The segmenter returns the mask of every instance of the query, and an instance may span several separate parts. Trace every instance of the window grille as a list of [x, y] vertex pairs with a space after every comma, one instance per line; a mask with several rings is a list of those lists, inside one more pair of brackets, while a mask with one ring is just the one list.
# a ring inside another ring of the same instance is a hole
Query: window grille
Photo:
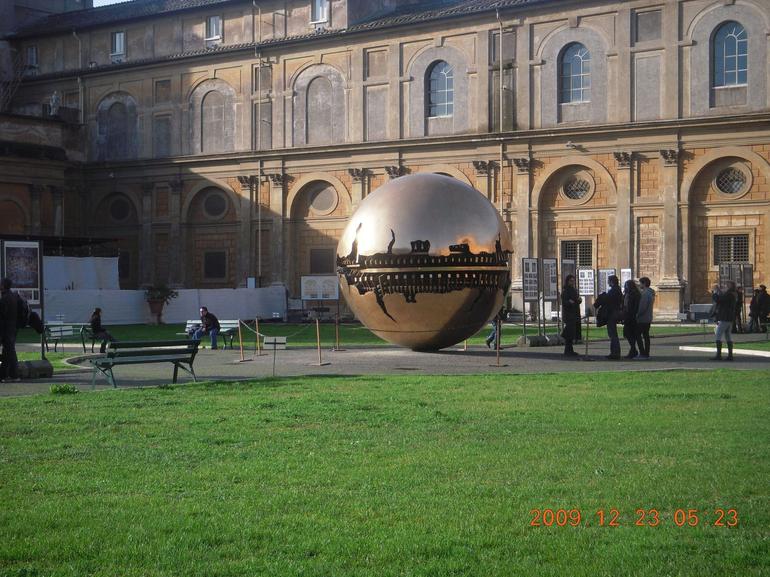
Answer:
[[574, 260], [578, 267], [593, 267], [592, 240], [567, 240], [561, 242], [561, 259], [567, 259]]
[[749, 262], [749, 234], [740, 234], [738, 235], [714, 235], [713, 265], [717, 266], [723, 263], [732, 262]]
[[565, 48], [560, 59], [560, 103], [575, 103], [590, 102], [590, 89], [591, 85], [590, 66], [590, 53], [581, 43], [572, 43]]
[[741, 170], [733, 167], [730, 167], [721, 171], [716, 178], [716, 185], [719, 191], [725, 194], [737, 194], [743, 191], [747, 181], [746, 176]]
[[227, 253], [224, 251], [210, 251], [204, 253], [204, 278], [208, 280], [218, 280], [225, 279], [227, 275]]
[[335, 271], [334, 249], [328, 248], [310, 249], [310, 274], [333, 274]]
[[714, 35], [713, 48], [713, 87], [722, 87], [743, 85], [747, 84], [748, 66], [748, 36], [745, 29], [740, 23], [730, 21], [722, 24]]
[[569, 199], [578, 200], [584, 198], [589, 192], [591, 187], [589, 182], [587, 180], [578, 178], [570, 178], [563, 186], [563, 192]]
[[453, 69], [446, 61], [439, 61], [432, 66], [429, 76], [429, 92], [428, 96], [430, 117], [447, 117], [453, 115]]

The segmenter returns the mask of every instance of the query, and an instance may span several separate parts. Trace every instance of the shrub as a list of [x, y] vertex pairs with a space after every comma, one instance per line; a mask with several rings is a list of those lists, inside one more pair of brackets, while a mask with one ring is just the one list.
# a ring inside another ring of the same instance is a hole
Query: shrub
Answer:
[[50, 393], [63, 395], [70, 394], [75, 394], [79, 393], [79, 389], [71, 384], [54, 384], [50, 386]]

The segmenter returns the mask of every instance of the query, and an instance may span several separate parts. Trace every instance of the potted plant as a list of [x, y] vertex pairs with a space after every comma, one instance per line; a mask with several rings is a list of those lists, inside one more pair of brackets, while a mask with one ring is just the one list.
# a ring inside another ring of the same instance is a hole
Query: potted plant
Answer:
[[164, 305], [169, 303], [170, 301], [178, 296], [178, 292], [162, 284], [147, 287], [145, 290], [145, 298], [149, 305], [151, 314], [155, 315], [157, 325], [158, 324], [162, 324], [162, 314]]

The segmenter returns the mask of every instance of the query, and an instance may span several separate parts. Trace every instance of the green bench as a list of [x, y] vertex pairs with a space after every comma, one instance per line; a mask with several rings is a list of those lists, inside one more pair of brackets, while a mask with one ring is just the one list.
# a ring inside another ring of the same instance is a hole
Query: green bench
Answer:
[[92, 387], [95, 387], [97, 373], [101, 373], [113, 387], [117, 387], [113, 373], [113, 367], [123, 365], [158, 363], [170, 363], [174, 364], [173, 383], [177, 382], [178, 371], [180, 368], [190, 374], [195, 382], [196, 376], [193, 369], [193, 363], [198, 350], [199, 341], [191, 340], [165, 340], [163, 341], [136, 341], [112, 342], [105, 354], [87, 360], [93, 365]]
[[[50, 350], [49, 345], [53, 344], [55, 353], [58, 349], [58, 344], [64, 341], [78, 339], [82, 344], [84, 354], [86, 351], [86, 340], [92, 337], [89, 325], [82, 323], [68, 323], [60, 321], [51, 321], [44, 324], [44, 340], [46, 351]], [[92, 342], [92, 353], [93, 351], [93, 340]]]

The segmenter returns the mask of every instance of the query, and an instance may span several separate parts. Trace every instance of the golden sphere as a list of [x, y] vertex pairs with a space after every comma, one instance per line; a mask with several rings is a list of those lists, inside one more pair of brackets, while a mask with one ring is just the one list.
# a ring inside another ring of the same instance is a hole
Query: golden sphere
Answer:
[[371, 331], [387, 341], [416, 350], [435, 350], [454, 345], [475, 334], [501, 307], [510, 284], [509, 256], [511, 252], [510, 233], [495, 207], [478, 191], [456, 179], [438, 174], [417, 174], [392, 180], [367, 196], [350, 219], [337, 247], [337, 262], [341, 291], [354, 314]]

